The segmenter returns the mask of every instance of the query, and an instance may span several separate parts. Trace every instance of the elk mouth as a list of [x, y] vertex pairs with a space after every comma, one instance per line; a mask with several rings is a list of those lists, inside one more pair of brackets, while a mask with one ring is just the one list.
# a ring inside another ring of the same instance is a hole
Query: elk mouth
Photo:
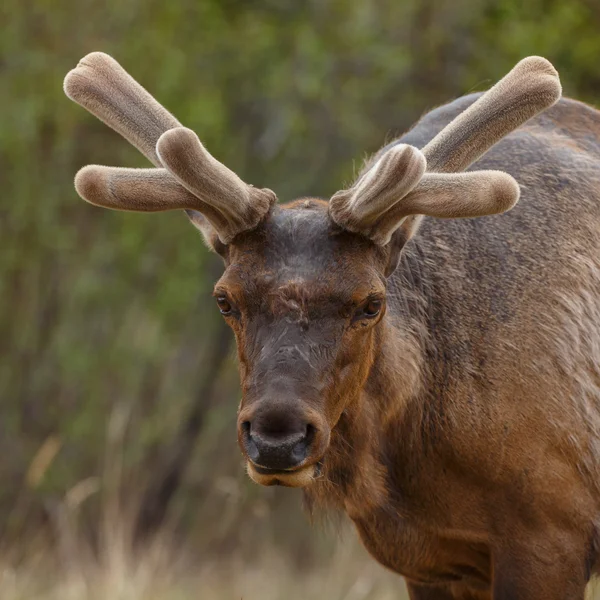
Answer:
[[291, 470], [278, 470], [262, 467], [254, 464], [248, 460], [247, 465], [248, 474], [252, 480], [261, 485], [270, 486], [275, 485], [279, 485], [287, 487], [305, 487], [311, 484], [321, 475], [323, 465], [322, 461]]

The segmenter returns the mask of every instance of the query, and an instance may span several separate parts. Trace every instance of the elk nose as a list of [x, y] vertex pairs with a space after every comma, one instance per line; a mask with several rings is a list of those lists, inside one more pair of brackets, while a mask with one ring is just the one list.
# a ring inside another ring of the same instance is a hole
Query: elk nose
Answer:
[[256, 466], [272, 470], [289, 470], [298, 467], [307, 458], [310, 445], [314, 435], [314, 429], [311, 425], [304, 423], [298, 423], [282, 428], [270, 428], [263, 423], [259, 422], [246, 422], [242, 425], [244, 433], [244, 443], [248, 457]]

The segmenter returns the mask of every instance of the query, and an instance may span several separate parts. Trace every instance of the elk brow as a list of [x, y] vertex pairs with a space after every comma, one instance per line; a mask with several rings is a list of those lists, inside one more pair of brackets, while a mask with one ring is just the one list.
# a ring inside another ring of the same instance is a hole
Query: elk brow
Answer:
[[359, 287], [353, 292], [351, 300], [354, 308], [371, 301], [379, 301], [383, 302], [385, 299], [385, 289], [377, 287]]

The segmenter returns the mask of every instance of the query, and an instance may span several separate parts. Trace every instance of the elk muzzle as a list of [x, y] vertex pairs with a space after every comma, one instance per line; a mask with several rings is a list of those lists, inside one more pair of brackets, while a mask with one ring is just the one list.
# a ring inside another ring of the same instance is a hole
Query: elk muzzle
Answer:
[[295, 407], [285, 403], [271, 405], [261, 402], [257, 408], [242, 409], [238, 419], [238, 440], [242, 451], [248, 462], [248, 473], [255, 482], [264, 485], [283, 485], [291, 487], [302, 487], [311, 483], [320, 472], [320, 462], [329, 442], [329, 428], [322, 418], [312, 410], [302, 410]]

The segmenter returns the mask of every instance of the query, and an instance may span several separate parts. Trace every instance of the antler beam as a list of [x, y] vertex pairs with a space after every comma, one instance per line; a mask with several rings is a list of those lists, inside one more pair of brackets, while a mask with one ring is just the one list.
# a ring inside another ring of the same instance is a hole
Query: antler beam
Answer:
[[429, 172], [456, 172], [465, 170], [496, 143], [535, 115], [553, 105], [560, 99], [562, 91], [558, 73], [551, 63], [542, 57], [532, 56], [522, 60], [502, 79], [448, 125], [430, 142], [422, 150], [427, 159]]

